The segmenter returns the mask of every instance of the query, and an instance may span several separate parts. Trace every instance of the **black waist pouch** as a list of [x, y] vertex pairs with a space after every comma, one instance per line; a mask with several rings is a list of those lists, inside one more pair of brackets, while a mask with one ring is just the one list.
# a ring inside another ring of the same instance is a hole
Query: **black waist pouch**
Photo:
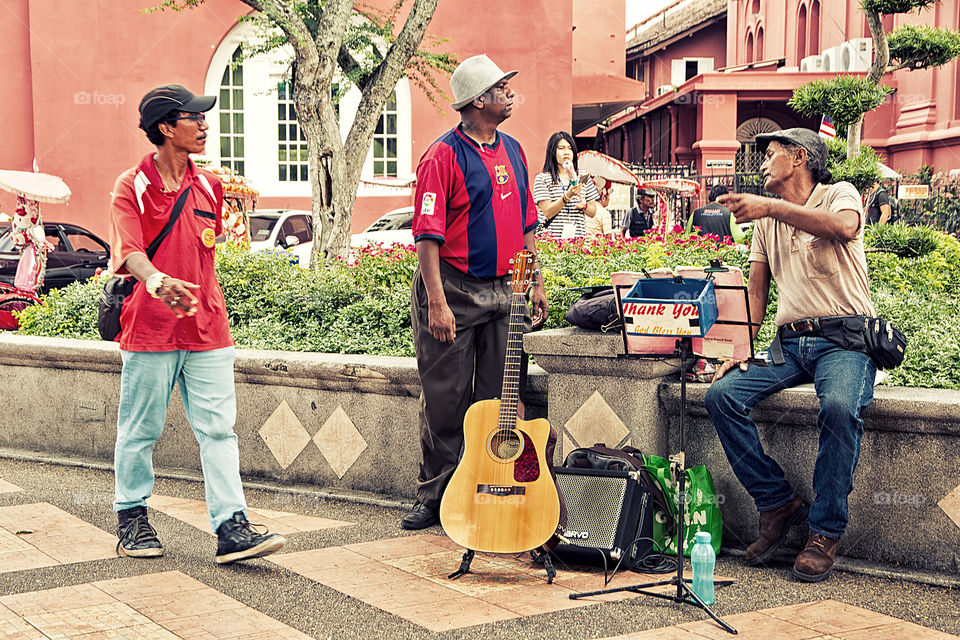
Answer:
[[863, 352], [868, 355], [879, 369], [891, 369], [900, 365], [905, 357], [907, 341], [905, 334], [887, 321], [880, 318], [860, 316], [840, 316], [819, 319], [819, 324], [823, 337], [846, 349]]

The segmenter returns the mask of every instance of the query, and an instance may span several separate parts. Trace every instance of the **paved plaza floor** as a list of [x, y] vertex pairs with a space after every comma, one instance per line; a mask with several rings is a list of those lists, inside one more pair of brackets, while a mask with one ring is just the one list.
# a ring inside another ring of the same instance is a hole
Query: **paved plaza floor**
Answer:
[[[365, 496], [352, 500], [332, 499], [321, 492], [251, 484], [247, 490], [250, 519], [286, 536], [289, 544], [276, 555], [227, 566], [214, 564], [215, 536], [210, 532], [201, 482], [185, 477], [159, 477], [149, 515], [167, 551], [161, 559], [117, 558], [110, 470], [5, 457], [0, 453], [0, 638], [34, 639], [167, 638], [213, 639], [296, 638], [537, 638], [700, 639], [732, 637], [698, 608], [628, 591], [574, 600], [568, 595], [605, 588], [602, 568], [559, 566], [556, 581], [548, 585], [545, 572], [524, 553], [513, 556], [477, 554], [470, 574], [453, 581], [446, 576], [458, 567], [462, 551], [436, 526], [421, 532], [404, 532], [398, 525], [403, 506], [385, 497]], [[803, 584], [791, 579], [788, 561], [763, 569], [747, 568], [738, 555], [720, 554], [716, 572], [734, 583], [718, 590], [714, 610], [739, 631], [738, 638], [769, 640], [816, 639], [872, 640], [956, 638], [960, 630], [960, 580], [957, 576], [901, 573], [895, 569], [840, 561], [838, 571], [823, 584]], [[627, 586], [665, 577], [620, 571], [608, 586]]]

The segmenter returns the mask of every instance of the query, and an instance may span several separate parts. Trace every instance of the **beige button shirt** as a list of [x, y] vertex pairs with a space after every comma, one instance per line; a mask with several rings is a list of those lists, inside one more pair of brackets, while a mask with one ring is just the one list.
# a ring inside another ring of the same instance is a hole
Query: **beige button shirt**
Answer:
[[870, 296], [866, 262], [863, 247], [864, 214], [859, 193], [853, 185], [847, 182], [841, 182], [831, 185], [817, 185], [804, 206], [823, 211], [824, 216], [848, 209], [858, 212], [860, 222], [856, 237], [848, 242], [843, 242], [815, 236], [786, 223], [767, 217], [756, 222], [749, 260], [767, 263], [778, 288], [778, 307], [776, 321], [778, 326], [801, 319], [843, 315], [857, 315], [874, 316], [875, 312]]

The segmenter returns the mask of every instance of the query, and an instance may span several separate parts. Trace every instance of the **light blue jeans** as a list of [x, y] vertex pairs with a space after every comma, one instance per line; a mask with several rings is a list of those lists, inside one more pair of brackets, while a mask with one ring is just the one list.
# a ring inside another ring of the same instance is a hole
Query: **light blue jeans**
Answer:
[[838, 539], [845, 531], [848, 520], [847, 498], [853, 487], [853, 476], [858, 461], [863, 430], [862, 412], [872, 403], [875, 367], [871, 359], [863, 353], [843, 349], [823, 337], [806, 336], [782, 340], [785, 363], [781, 365], [750, 366], [746, 372], [735, 367], [710, 386], [705, 398], [706, 407], [734, 473], [754, 500], [758, 512], [774, 510], [791, 501], [797, 494], [786, 480], [781, 466], [764, 452], [755, 422], [749, 414], [760, 401], [778, 391], [812, 381], [821, 404], [818, 416], [819, 443], [813, 477], [814, 498], [808, 517], [810, 532]]
[[234, 382], [234, 346], [210, 351], [137, 352], [121, 350], [122, 365], [117, 438], [115, 449], [115, 511], [146, 505], [145, 499], [152, 495], [154, 480], [152, 456], [154, 447], [164, 428], [168, 406], [175, 382], [179, 386], [187, 417], [199, 444], [207, 504], [213, 532], [236, 512], [247, 510], [239, 472], [238, 439], [233, 429], [236, 416], [236, 402]]

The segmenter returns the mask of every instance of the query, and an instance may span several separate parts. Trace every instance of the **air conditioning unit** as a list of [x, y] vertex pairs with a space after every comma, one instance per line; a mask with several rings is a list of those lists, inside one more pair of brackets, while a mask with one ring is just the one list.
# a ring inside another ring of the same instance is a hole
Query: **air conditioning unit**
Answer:
[[868, 71], [872, 63], [873, 54], [872, 49], [872, 38], [856, 38], [848, 41], [841, 45], [841, 63], [846, 71]]
[[802, 59], [800, 65], [800, 71], [803, 72], [818, 73], [824, 71], [823, 61], [823, 57], [819, 55], [812, 55]]
[[674, 91], [674, 86], [670, 84], [662, 85], [657, 87], [655, 95], [658, 97], [663, 95]]
[[823, 71], [836, 73], [847, 70], [842, 66], [841, 47], [839, 46], [835, 46], [820, 52], [823, 59]]

